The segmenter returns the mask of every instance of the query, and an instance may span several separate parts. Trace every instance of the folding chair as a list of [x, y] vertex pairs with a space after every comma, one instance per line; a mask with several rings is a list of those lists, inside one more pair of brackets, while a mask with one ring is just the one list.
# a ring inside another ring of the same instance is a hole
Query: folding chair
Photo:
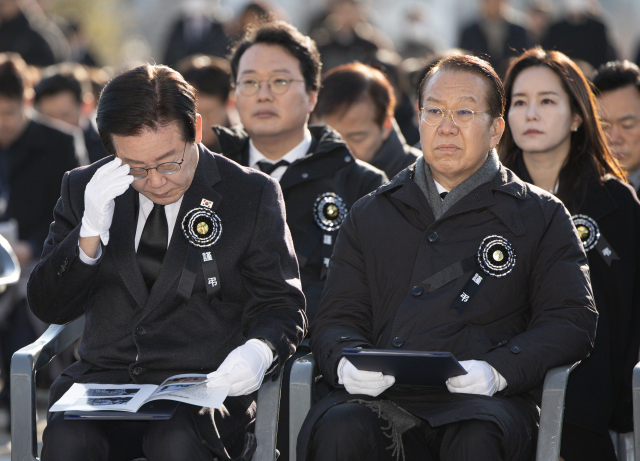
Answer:
[[[39, 461], [37, 454], [36, 408], [35, 399], [35, 373], [50, 361], [55, 356], [73, 344], [82, 334], [84, 326], [84, 316], [64, 325], [51, 325], [38, 340], [16, 352], [13, 356], [11, 366], [11, 408], [12, 440], [11, 461]], [[276, 441], [282, 373], [274, 379], [264, 380], [258, 393], [255, 432], [257, 440], [257, 448], [252, 461], [276, 461]]]
[[[547, 372], [544, 383], [536, 455], [536, 461], [558, 461], [560, 456], [560, 447], [565, 395], [566, 387], [570, 371], [580, 362], [574, 364], [553, 368]], [[296, 461], [296, 446], [298, 434], [306, 416], [313, 403], [313, 386], [318, 373], [312, 353], [297, 359], [294, 363], [291, 371], [290, 390], [290, 461]], [[636, 367], [638, 374], [638, 400], [640, 400], [640, 368]], [[637, 416], [640, 421], [640, 405]]]

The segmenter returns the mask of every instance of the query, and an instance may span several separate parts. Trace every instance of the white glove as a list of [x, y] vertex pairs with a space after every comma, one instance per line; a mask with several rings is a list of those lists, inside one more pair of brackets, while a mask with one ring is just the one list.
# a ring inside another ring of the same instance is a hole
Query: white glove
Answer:
[[207, 375], [207, 387], [214, 388], [230, 386], [229, 396], [247, 395], [259, 389], [268, 368], [272, 363], [274, 358], [272, 350], [263, 341], [256, 339], [251, 339], [243, 345], [238, 347], [231, 351], [216, 371]]
[[86, 187], [84, 196], [85, 208], [80, 231], [80, 237], [89, 237], [100, 236], [103, 244], [107, 246], [109, 239], [109, 231], [112, 221], [115, 203], [114, 199], [126, 191], [135, 178], [129, 174], [129, 165], [123, 165], [119, 157], [104, 165], [97, 170]]
[[448, 390], [452, 393], [457, 393], [476, 394], [490, 396], [506, 387], [508, 382], [490, 365], [486, 361], [469, 360], [459, 362], [467, 372], [467, 374], [449, 378], [446, 383]]
[[375, 372], [359, 370], [344, 357], [339, 362], [337, 373], [338, 373], [339, 384], [343, 384], [346, 390], [351, 394], [362, 394], [376, 397], [395, 383], [395, 377], [388, 375], [384, 375], [380, 372]]

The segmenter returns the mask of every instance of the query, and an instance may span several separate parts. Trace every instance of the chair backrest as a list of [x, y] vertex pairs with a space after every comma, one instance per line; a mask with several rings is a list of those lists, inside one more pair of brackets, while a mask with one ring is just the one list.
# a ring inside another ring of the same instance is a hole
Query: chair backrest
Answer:
[[17, 282], [20, 276], [20, 266], [13, 250], [6, 239], [0, 234], [0, 292], [4, 291], [6, 286]]

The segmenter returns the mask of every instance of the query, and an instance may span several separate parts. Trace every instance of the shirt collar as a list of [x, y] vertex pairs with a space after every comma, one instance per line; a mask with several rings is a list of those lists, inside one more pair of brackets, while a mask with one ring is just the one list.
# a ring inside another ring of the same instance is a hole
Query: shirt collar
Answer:
[[434, 179], [433, 181], [434, 181], [438, 194], [440, 194], [444, 192], [448, 192], [446, 193], [450, 192]]
[[274, 160], [269, 159], [259, 152], [250, 138], [249, 143], [249, 167], [255, 168], [257, 163], [260, 161], [265, 161], [274, 164], [281, 160], [285, 160], [291, 164], [297, 160], [304, 157], [307, 153], [312, 143], [312, 136], [308, 128], [305, 128], [304, 140], [282, 157], [280, 159]]

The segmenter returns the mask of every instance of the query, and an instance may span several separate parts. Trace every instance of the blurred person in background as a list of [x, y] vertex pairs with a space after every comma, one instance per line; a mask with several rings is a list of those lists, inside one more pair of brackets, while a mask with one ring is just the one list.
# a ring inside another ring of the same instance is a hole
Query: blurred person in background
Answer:
[[82, 66], [68, 63], [45, 69], [41, 80], [35, 87], [34, 107], [41, 114], [51, 119], [63, 122], [68, 125], [67, 130], [80, 137], [87, 155], [87, 163], [92, 163], [108, 155], [103, 145], [93, 120], [87, 116], [91, 111], [93, 96], [90, 85], [88, 74]]
[[163, 64], [173, 67], [183, 58], [196, 54], [204, 54], [222, 57], [227, 54], [230, 43], [229, 38], [224, 30], [223, 26], [215, 17], [211, 9], [211, 4], [204, 0], [190, 0], [185, 2], [183, 12], [176, 20], [171, 27], [165, 50]]
[[592, 81], [597, 90], [604, 130], [608, 137], [609, 145], [613, 155], [626, 171], [629, 180], [638, 194], [640, 190], [640, 70], [637, 65], [626, 60], [610, 62], [600, 67], [594, 75]]
[[625, 181], [625, 174], [610, 152], [596, 110], [596, 100], [589, 83], [575, 63], [562, 53], [535, 48], [524, 53], [511, 65], [505, 80], [507, 103], [507, 126], [499, 149], [504, 164], [524, 180], [556, 195], [568, 208], [587, 254], [594, 298], [599, 315], [593, 351], [571, 373], [567, 387], [562, 438], [561, 454], [565, 461], [615, 461], [616, 457], [608, 429], [623, 432], [632, 430], [631, 374], [637, 360], [640, 341], [640, 203], [631, 187]]
[[470, 50], [474, 55], [488, 60], [497, 73], [502, 76], [508, 67], [511, 58], [515, 57], [525, 49], [530, 48], [530, 41], [526, 30], [522, 25], [515, 23], [513, 19], [507, 16], [508, 0], [479, 0], [481, 17], [476, 21], [462, 29], [458, 44], [460, 48]]
[[225, 59], [202, 55], [186, 58], [178, 64], [177, 69], [183, 76], [187, 82], [196, 89], [197, 107], [197, 112], [201, 115], [204, 128], [202, 142], [207, 148], [215, 152], [221, 152], [216, 134], [211, 128], [215, 125], [230, 127], [228, 109], [233, 105], [229, 97], [231, 89], [231, 71], [229, 63]]
[[20, 54], [26, 63], [37, 66], [42, 67], [54, 64], [57, 60], [51, 45], [45, 38], [40, 30], [34, 26], [22, 10], [20, 0], [0, 0], [0, 52], [15, 52]]
[[80, 21], [73, 19], [69, 19], [64, 21], [62, 26], [63, 32], [69, 44], [69, 60], [75, 62], [92, 67], [98, 67], [97, 59], [91, 51], [88, 38]]
[[[0, 311], [1, 329], [0, 333], [3, 373], [7, 372], [13, 352], [30, 343], [44, 330], [44, 324], [30, 317], [26, 296], [26, 283], [28, 275], [40, 257], [53, 215], [53, 209], [59, 196], [62, 179], [65, 172], [78, 166], [73, 137], [51, 127], [33, 120], [28, 107], [31, 102], [27, 92], [31, 83], [24, 78], [29, 73], [26, 64], [16, 53], [2, 53], [0, 57], [0, 196], [0, 221], [13, 220], [17, 225], [18, 241], [13, 247], [22, 269], [21, 279], [11, 297], [3, 297], [3, 305]], [[3, 399], [8, 400], [8, 379], [2, 394]]]
[[396, 101], [392, 86], [383, 74], [379, 70], [360, 63], [352, 63], [336, 67], [323, 76], [321, 88], [318, 94], [318, 101], [312, 115], [314, 123], [326, 125], [338, 131], [355, 157], [384, 171], [388, 178], [393, 178], [396, 174], [416, 161], [421, 155], [420, 151], [407, 145], [394, 122], [394, 108]]
[[542, 43], [544, 49], [560, 51], [576, 62], [584, 71], [585, 67], [580, 62], [586, 62], [591, 66], [592, 70], [609, 61], [617, 59], [617, 53], [608, 37], [607, 27], [598, 13], [598, 5], [597, 0], [563, 0], [564, 16], [551, 25]]
[[410, 80], [402, 65], [402, 59], [399, 54], [391, 50], [381, 49], [376, 54], [375, 58], [364, 63], [381, 71], [392, 86], [395, 95], [396, 103], [394, 111], [395, 122], [405, 140], [408, 144], [412, 145], [419, 141], [419, 133], [417, 119], [417, 114], [414, 108], [414, 102], [411, 97], [412, 91]]
[[546, 34], [551, 23], [551, 8], [552, 6], [550, 0], [532, 0], [528, 3], [526, 12], [527, 18], [527, 22], [526, 26], [532, 45], [540, 45]]
[[325, 72], [339, 65], [355, 61], [365, 62], [374, 59], [378, 49], [394, 49], [392, 41], [383, 32], [373, 26], [367, 18], [366, 6], [364, 0], [334, 0], [328, 6], [329, 13], [319, 28], [311, 31], [310, 35], [316, 42], [321, 56], [323, 72]]

